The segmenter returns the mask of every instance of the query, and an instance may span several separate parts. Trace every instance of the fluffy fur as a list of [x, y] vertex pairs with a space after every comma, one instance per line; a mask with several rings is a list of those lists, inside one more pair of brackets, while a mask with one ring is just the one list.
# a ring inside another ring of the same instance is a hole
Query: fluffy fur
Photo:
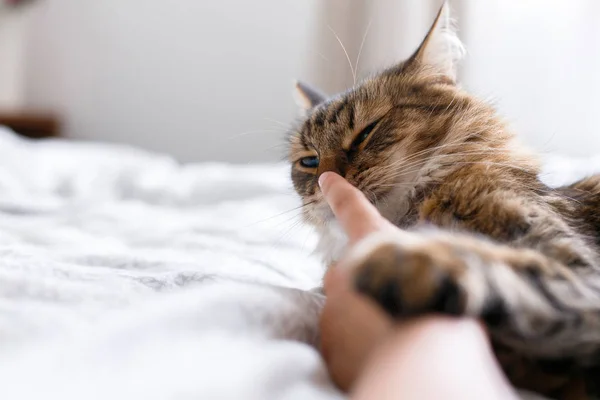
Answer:
[[493, 108], [465, 92], [456, 84], [456, 64], [464, 52], [450, 22], [448, 7], [444, 5], [421, 46], [409, 59], [370, 78], [346, 92], [328, 99], [305, 84], [297, 84], [297, 97], [308, 115], [290, 136], [291, 176], [296, 190], [303, 200], [305, 219], [321, 233], [320, 250], [329, 264], [344, 252], [346, 240], [317, 186], [317, 177], [325, 171], [335, 171], [359, 188], [383, 215], [403, 230], [396, 235], [380, 235], [368, 238], [351, 253], [349, 267], [353, 270], [356, 288], [381, 304], [390, 314], [398, 318], [436, 312], [477, 317], [487, 325], [500, 361], [514, 385], [559, 398], [583, 398], [598, 395], [592, 379], [600, 362], [600, 176], [594, 176], [563, 188], [547, 188], [538, 178], [539, 167], [535, 158], [520, 145]]

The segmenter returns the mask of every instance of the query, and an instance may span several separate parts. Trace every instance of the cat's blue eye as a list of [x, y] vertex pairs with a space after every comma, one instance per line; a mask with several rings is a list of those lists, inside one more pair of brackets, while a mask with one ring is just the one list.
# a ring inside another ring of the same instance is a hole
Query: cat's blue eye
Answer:
[[318, 157], [314, 156], [308, 156], [310, 157], [305, 157], [299, 160], [300, 165], [306, 168], [317, 168], [319, 164], [319, 160]]
[[379, 121], [375, 121], [362, 130], [356, 137], [352, 143], [351, 146], [351, 150], [353, 151], [357, 150], [360, 145], [361, 144], [367, 139]]

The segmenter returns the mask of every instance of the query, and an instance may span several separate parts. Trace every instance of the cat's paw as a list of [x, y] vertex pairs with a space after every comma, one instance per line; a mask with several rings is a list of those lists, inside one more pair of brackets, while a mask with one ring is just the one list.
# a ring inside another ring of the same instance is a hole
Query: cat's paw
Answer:
[[460, 252], [449, 243], [431, 238], [421, 237], [408, 233], [400, 235], [377, 234], [368, 238], [358, 245], [347, 264], [350, 268], [356, 289], [379, 303], [387, 312], [396, 317], [416, 315], [436, 312], [455, 315], [464, 314], [466, 309], [466, 293], [461, 281], [467, 269], [464, 258], [460, 256]]

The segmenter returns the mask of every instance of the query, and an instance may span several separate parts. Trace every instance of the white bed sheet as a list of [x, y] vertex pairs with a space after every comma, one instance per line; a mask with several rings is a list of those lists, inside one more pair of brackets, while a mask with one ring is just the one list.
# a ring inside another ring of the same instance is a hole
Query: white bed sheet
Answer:
[[[298, 222], [297, 200], [291, 189], [286, 165], [231, 166], [220, 164], [181, 165], [168, 157], [121, 146], [57, 141], [29, 142], [0, 127], [0, 399], [120, 399], [298, 399], [331, 400], [344, 398], [331, 384], [315, 348], [317, 315], [323, 298], [307, 291], [320, 283], [322, 268], [310, 254], [316, 237]], [[550, 184], [561, 184], [590, 172], [600, 171], [600, 158], [574, 160], [550, 156], [543, 178]]]
[[297, 223], [298, 210], [287, 212], [297, 206], [284, 166], [180, 165], [168, 157], [120, 146], [53, 141], [35, 142], [21, 140], [6, 130], [0, 130], [0, 381], [0, 399], [289, 399], [337, 399], [341, 397], [328, 380], [323, 364], [313, 346], [317, 338], [316, 323], [322, 297], [305, 291], [319, 284], [322, 268], [309, 252], [314, 243], [313, 233]]

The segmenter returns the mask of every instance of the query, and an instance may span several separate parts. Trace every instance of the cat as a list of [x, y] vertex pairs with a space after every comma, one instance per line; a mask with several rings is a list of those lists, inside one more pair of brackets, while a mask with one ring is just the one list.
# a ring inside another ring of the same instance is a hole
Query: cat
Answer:
[[303, 217], [320, 235], [318, 248], [327, 264], [338, 260], [346, 250], [346, 239], [318, 188], [317, 177], [325, 171], [335, 171], [361, 190], [381, 214], [401, 229], [395, 234], [373, 234], [353, 248], [346, 263], [351, 270], [356, 290], [378, 302], [392, 317], [403, 318], [431, 313], [476, 317], [486, 325], [499, 361], [513, 385], [555, 398], [592, 398], [600, 394], [592, 377], [600, 374], [600, 175], [591, 176], [565, 187], [549, 188], [539, 180], [539, 163], [533, 153], [525, 149], [492, 107], [459, 88], [456, 70], [464, 52], [445, 1], [424, 40], [408, 59], [368, 78], [346, 92], [330, 98], [305, 83], [296, 83], [296, 97], [306, 115], [289, 134], [289, 156], [293, 186], [303, 201]]

